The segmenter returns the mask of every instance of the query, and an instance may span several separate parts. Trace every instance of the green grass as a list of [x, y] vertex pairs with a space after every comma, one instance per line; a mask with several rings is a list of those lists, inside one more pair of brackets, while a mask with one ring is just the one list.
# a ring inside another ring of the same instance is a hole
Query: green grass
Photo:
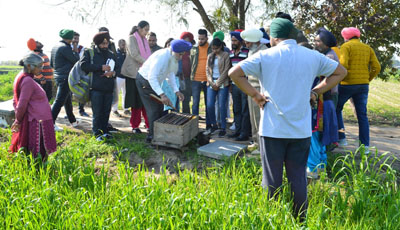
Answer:
[[[400, 82], [393, 80], [385, 82], [378, 79], [376, 79], [371, 82], [369, 90], [368, 102], [367, 106], [368, 112], [368, 117], [371, 124], [380, 125], [382, 124], [394, 126], [400, 126], [400, 91], [398, 90], [400, 86]], [[348, 101], [344, 107], [343, 114], [345, 121], [357, 122], [357, 118], [355, 117], [351, 108]]]
[[[5, 229], [189, 229], [305, 229], [291, 215], [291, 204], [287, 181], [278, 199], [268, 199], [265, 191], [261, 186], [261, 168], [259, 162], [245, 158], [229, 159], [225, 162], [218, 162], [201, 172], [184, 170], [172, 175], [166, 173], [156, 174], [149, 172], [144, 167], [131, 168], [127, 162], [112, 160], [111, 153], [119, 148], [128, 148], [152, 152], [143, 143], [142, 138], [132, 139], [128, 136], [121, 136], [119, 142], [99, 143], [87, 134], [67, 130], [57, 134], [59, 150], [51, 156], [45, 165], [35, 163], [22, 153], [10, 155], [7, 151], [10, 135], [10, 129], [0, 129], [0, 228]], [[307, 223], [309, 229], [400, 229], [400, 193], [397, 186], [396, 173], [390, 166], [390, 158], [372, 156], [367, 158], [362, 152], [343, 156], [330, 156], [328, 174], [322, 174], [322, 179], [309, 185], [309, 209]], [[100, 159], [105, 159], [102, 164], [98, 163]]]
[[[14, 80], [19, 71], [20, 70], [14, 70], [9, 72], [6, 74], [0, 75], [0, 102], [12, 99], [13, 95], [13, 86]], [[1, 67], [0, 70], [2, 70]]]

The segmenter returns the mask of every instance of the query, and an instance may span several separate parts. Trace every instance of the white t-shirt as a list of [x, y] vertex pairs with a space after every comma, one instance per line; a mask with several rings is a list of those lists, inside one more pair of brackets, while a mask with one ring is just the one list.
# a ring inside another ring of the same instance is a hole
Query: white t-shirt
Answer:
[[219, 67], [218, 58], [216, 55], [214, 62], [213, 71], [213, 75], [212, 77], [214, 81], [218, 80], [218, 79], [220, 76]]
[[318, 52], [297, 45], [295, 40], [289, 39], [281, 42], [276, 46], [266, 50], [261, 51], [242, 61], [239, 64], [245, 75], [251, 75], [259, 79], [261, 87], [261, 93], [267, 96], [270, 100], [261, 111], [260, 128], [259, 132], [260, 136], [276, 138], [306, 138], [311, 136], [311, 109], [309, 101], [312, 84], [316, 76], [329, 76], [334, 72], [338, 65], [338, 63], [326, 57]]

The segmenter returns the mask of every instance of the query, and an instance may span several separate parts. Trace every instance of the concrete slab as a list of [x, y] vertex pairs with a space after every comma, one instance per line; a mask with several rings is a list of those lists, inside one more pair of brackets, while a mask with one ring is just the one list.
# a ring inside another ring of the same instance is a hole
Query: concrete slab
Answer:
[[198, 154], [212, 158], [217, 159], [222, 159], [228, 157], [230, 157], [247, 148], [247, 147], [248, 146], [239, 144], [226, 141], [218, 140], [212, 143], [199, 147], [197, 151], [199, 153]]
[[0, 102], [0, 127], [6, 128], [12, 125], [13, 122], [15, 118], [15, 116], [13, 104], [13, 100], [7, 100], [9, 101]]

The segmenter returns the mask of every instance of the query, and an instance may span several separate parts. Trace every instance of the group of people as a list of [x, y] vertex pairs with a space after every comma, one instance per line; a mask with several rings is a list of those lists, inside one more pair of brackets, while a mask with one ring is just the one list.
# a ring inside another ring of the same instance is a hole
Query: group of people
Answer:
[[[112, 138], [110, 131], [114, 128], [109, 124], [110, 114], [121, 116], [118, 110], [118, 94], [122, 90], [122, 105], [125, 115], [131, 115], [130, 124], [134, 133], [141, 133], [139, 126], [143, 119], [148, 132], [146, 141], [151, 142], [154, 130], [154, 122], [169, 110], [174, 110], [199, 115], [201, 90], [204, 96], [206, 132], [213, 133], [219, 130], [218, 137], [226, 136], [229, 101], [232, 97], [234, 120], [234, 131], [229, 137], [239, 141], [246, 141], [251, 137], [260, 150], [263, 170], [263, 186], [268, 189], [268, 195], [273, 196], [281, 185], [284, 165], [294, 198], [294, 215], [304, 219], [307, 208], [307, 192], [306, 181], [307, 171], [316, 172], [326, 161], [326, 150], [337, 144], [346, 145], [342, 115], [343, 106], [351, 97], [354, 101], [359, 125], [360, 144], [369, 147], [369, 128], [367, 114], [368, 83], [380, 73], [380, 64], [371, 48], [360, 41], [360, 31], [353, 27], [342, 29], [342, 35], [345, 41], [339, 49], [334, 35], [324, 28], [318, 30], [314, 39], [314, 51], [301, 31], [297, 30], [290, 15], [280, 12], [271, 23], [268, 35], [264, 29], [238, 29], [230, 32], [231, 49], [226, 47], [224, 34], [221, 30], [213, 33], [213, 39], [208, 43], [208, 32], [204, 29], [198, 29], [197, 44], [192, 33], [183, 31], [179, 39], [169, 39], [163, 48], [157, 45], [156, 33], [150, 32], [149, 22], [141, 21], [132, 28], [126, 41], [121, 39], [116, 50], [108, 29], [103, 26], [94, 37], [91, 48], [85, 49], [79, 45], [79, 34], [71, 30], [60, 30], [61, 40], [52, 50], [50, 61], [43, 52], [41, 43], [32, 39], [28, 40], [28, 47], [33, 51], [20, 62], [25, 67], [14, 81], [14, 104], [17, 117], [12, 127], [13, 135], [11, 150], [16, 151], [23, 146], [35, 156], [40, 153], [44, 159], [55, 150], [54, 124], [63, 105], [72, 126], [80, 124], [72, 112], [71, 95], [68, 85], [68, 75], [75, 63], [79, 62], [83, 71], [91, 75], [90, 97], [93, 114], [92, 133], [100, 140]], [[51, 88], [53, 70], [57, 88], [57, 95], [50, 110]], [[81, 115], [85, 115], [84, 106], [80, 105]], [[114, 59], [115, 66], [108, 63]], [[188, 106], [192, 98], [192, 107]]]

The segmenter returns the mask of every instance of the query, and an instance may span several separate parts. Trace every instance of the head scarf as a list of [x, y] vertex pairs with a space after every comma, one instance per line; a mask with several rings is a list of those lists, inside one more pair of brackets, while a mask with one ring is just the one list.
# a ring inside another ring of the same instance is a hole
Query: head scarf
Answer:
[[252, 29], [247, 29], [241, 32], [240, 35], [243, 39], [244, 40], [248, 42], [259, 42], [263, 36], [263, 33], [258, 29], [254, 28]]
[[191, 43], [194, 39], [194, 35], [192, 33], [188, 32], [182, 32], [181, 36], [180, 34], [180, 39], [190, 38], [189, 39]]
[[176, 39], [171, 42], [171, 47], [172, 51], [176, 53], [181, 53], [190, 50], [192, 48], [192, 44], [191, 43], [186, 41], [182, 39]]
[[32, 38], [31, 38], [27, 41], [27, 45], [29, 50], [33, 51], [35, 50], [37, 46], [36, 41]]
[[69, 29], [64, 29], [59, 32], [59, 36], [64, 39], [72, 40], [74, 35], [74, 31]]
[[318, 34], [321, 40], [325, 45], [329, 47], [333, 47], [337, 45], [337, 42], [335, 36], [329, 31], [324, 28], [319, 28], [317, 32], [317, 36]]
[[96, 45], [100, 45], [104, 40], [110, 41], [110, 37], [109, 32], [103, 31], [98, 33], [93, 37], [93, 41]]
[[242, 42], [243, 40], [241, 36], [240, 37], [240, 32], [235, 30], [235, 31], [230, 32], [231, 37], [235, 37], [238, 41]]
[[297, 36], [298, 32], [291, 21], [287, 19], [281, 18], [276, 18], [271, 22], [270, 29], [270, 36], [274, 38], [288, 38], [295, 39]]
[[360, 30], [354, 27], [346, 27], [348, 28], [344, 28], [341, 32], [342, 37], [346, 40], [348, 40], [354, 37], [358, 37], [359, 39], [360, 35]]
[[224, 41], [225, 35], [224, 37], [224, 33], [221, 31], [217, 31], [213, 33], [213, 39], [217, 38], [221, 40], [222, 41]]

